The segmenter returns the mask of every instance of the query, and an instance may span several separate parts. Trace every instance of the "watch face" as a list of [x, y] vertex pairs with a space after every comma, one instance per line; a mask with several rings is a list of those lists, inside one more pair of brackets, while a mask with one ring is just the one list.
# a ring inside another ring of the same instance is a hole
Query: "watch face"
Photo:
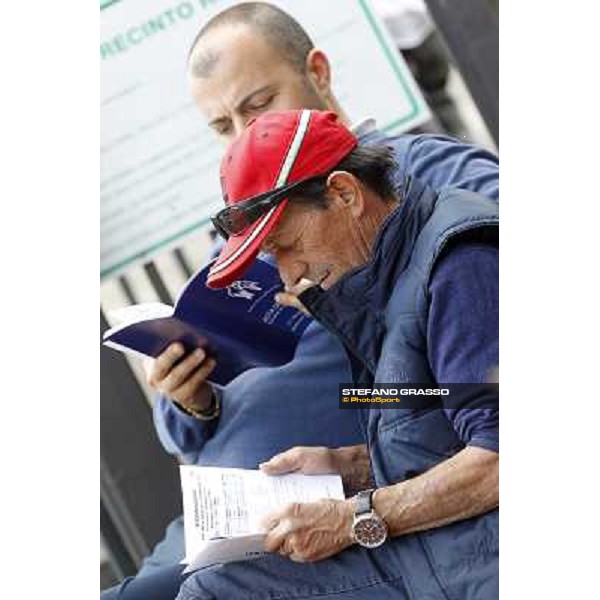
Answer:
[[381, 518], [371, 514], [358, 517], [354, 524], [353, 529], [354, 537], [359, 544], [367, 548], [375, 548], [383, 544], [387, 537], [387, 528], [385, 523]]

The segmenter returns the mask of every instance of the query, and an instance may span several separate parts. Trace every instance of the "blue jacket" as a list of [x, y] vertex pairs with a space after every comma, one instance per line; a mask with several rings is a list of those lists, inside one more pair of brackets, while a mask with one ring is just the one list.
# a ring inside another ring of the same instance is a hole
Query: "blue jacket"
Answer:
[[268, 460], [274, 455], [296, 445], [339, 447], [364, 443], [358, 415], [352, 411], [339, 411], [337, 407], [337, 389], [340, 378], [349, 378], [350, 374], [343, 349], [338, 341], [314, 322], [304, 334], [293, 361], [277, 368], [256, 368], [245, 372], [221, 390], [222, 400], [222, 415], [214, 422], [201, 422], [180, 412], [168, 400], [162, 399], [155, 412], [157, 430], [165, 447], [171, 452], [184, 454], [189, 462], [207, 465], [246, 468], [257, 468], [258, 463]]
[[[357, 425], [354, 411], [339, 411], [337, 407], [337, 383], [351, 378], [345, 355], [339, 342], [315, 323], [300, 342], [296, 358], [289, 364], [274, 370], [258, 369], [250, 371], [224, 389], [222, 414], [217, 423], [203, 423], [185, 415], [164, 398], [158, 397], [154, 405], [154, 420], [159, 437], [167, 452], [184, 456], [185, 461], [205, 464], [251, 468], [277, 452], [295, 445], [324, 445], [335, 446], [350, 445], [364, 442]], [[481, 148], [438, 135], [404, 135], [388, 137], [375, 129], [358, 135], [362, 144], [384, 143], [393, 147], [398, 165], [394, 178], [397, 189], [401, 189], [407, 176], [419, 178], [436, 191], [444, 187], [457, 187], [479, 192], [497, 201], [498, 196], [498, 160], [496, 156]], [[275, 401], [285, 393], [285, 403]]]
[[[498, 205], [483, 196], [462, 190], [443, 190], [437, 195], [415, 180], [406, 186], [401, 204], [382, 225], [369, 262], [347, 275], [326, 291], [314, 288], [304, 293], [300, 298], [320, 322], [343, 341], [352, 361], [355, 383], [477, 383], [482, 381], [441, 381], [429, 361], [428, 338], [431, 275], [441, 256], [464, 244], [474, 242], [498, 246]], [[410, 587], [421, 590], [415, 597], [448, 598], [480, 600], [497, 597], [498, 539], [498, 511], [494, 510], [483, 515], [446, 526], [394, 539], [389, 542], [406, 568], [404, 574]], [[371, 462], [377, 487], [400, 482], [426, 471], [463, 449], [466, 442], [456, 422], [459, 414], [480, 400], [469, 393], [458, 406], [411, 409], [373, 409], [363, 412]], [[491, 342], [492, 352], [483, 349], [490, 369], [497, 365], [497, 340]], [[488, 427], [497, 428], [498, 411], [490, 408], [484, 412]]]

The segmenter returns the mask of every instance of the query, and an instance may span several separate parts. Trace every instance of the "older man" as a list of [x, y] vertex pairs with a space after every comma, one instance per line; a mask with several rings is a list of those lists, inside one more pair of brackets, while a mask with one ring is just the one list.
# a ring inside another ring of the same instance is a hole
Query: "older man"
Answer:
[[[413, 181], [398, 195], [391, 184], [392, 154], [386, 147], [363, 147], [333, 113], [303, 110], [260, 116], [228, 151], [221, 164], [226, 208], [215, 217], [215, 225], [228, 241], [209, 274], [208, 285], [219, 288], [240, 276], [261, 248], [273, 254], [285, 283], [292, 288], [305, 278], [320, 283], [300, 296], [314, 314], [341, 339], [349, 352], [362, 381], [430, 384], [451, 383], [472, 384], [450, 405], [400, 409], [370, 409], [366, 417], [368, 449], [377, 486], [347, 500], [292, 505], [267, 518], [267, 548], [304, 564], [294, 566], [274, 557], [255, 563], [229, 565], [186, 581], [178, 598], [268, 598], [277, 590], [281, 597], [301, 597], [386, 598], [493, 598], [497, 596], [498, 421], [494, 402], [482, 403], [491, 392], [481, 384], [497, 363], [497, 240], [498, 214], [496, 204], [477, 194], [450, 189], [435, 193]], [[351, 472], [357, 451], [296, 448], [262, 465], [267, 472]]]

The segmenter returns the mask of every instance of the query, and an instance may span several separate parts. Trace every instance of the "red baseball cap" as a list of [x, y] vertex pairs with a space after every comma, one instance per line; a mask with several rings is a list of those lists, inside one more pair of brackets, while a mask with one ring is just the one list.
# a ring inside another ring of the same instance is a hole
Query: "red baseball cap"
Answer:
[[[324, 174], [331, 170], [357, 146], [358, 140], [351, 131], [341, 123], [335, 113], [328, 111], [306, 110], [265, 113], [252, 122], [240, 137], [230, 145], [222, 160], [220, 172], [225, 204], [230, 206], [308, 178]], [[230, 236], [211, 268], [207, 280], [208, 287], [213, 288], [225, 287], [240, 277], [256, 257], [264, 241], [277, 224], [288, 202], [286, 198], [248, 226], [243, 232]]]

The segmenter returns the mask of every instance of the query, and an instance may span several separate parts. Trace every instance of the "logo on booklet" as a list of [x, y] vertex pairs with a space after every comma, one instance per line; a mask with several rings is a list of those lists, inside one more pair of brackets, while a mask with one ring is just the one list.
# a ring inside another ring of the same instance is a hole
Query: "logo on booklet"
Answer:
[[257, 282], [245, 280], [239, 280], [228, 286], [227, 291], [229, 296], [235, 298], [239, 298], [251, 301], [256, 294], [263, 290]]

